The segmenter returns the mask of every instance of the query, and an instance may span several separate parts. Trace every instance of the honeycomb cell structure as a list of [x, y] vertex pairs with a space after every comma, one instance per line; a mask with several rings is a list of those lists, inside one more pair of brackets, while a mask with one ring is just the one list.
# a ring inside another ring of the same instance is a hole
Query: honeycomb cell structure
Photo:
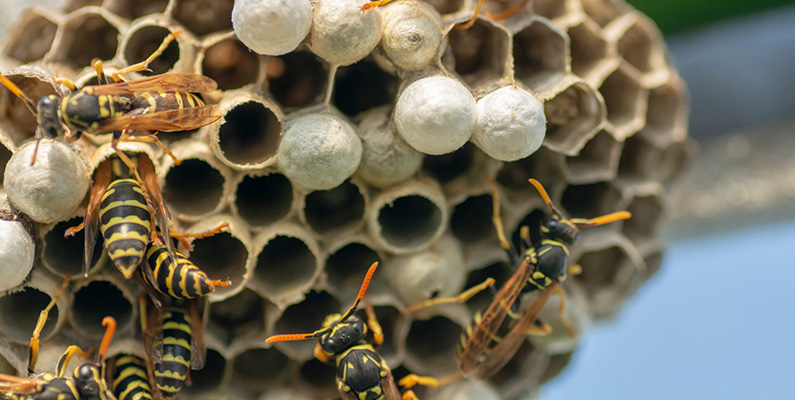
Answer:
[[[0, 73], [35, 103], [46, 95], [68, 96], [70, 90], [54, 77], [75, 81], [78, 88], [97, 83], [96, 58], [109, 74], [147, 58], [170, 33], [177, 36], [144, 71], [123, 74], [125, 81], [174, 72], [202, 74], [214, 80], [218, 88], [199, 94], [221, 118], [198, 129], [156, 133], [173, 157], [151, 143], [122, 144], [122, 149], [149, 154], [175, 231], [195, 234], [227, 222], [223, 233], [189, 240], [188, 258], [212, 278], [232, 281], [207, 296], [202, 323], [207, 351], [205, 368], [190, 373], [193, 383], [179, 397], [203, 399], [317, 399], [338, 397], [334, 368], [313, 358], [314, 341], [265, 343], [270, 335], [312, 332], [320, 328], [326, 315], [345, 311], [353, 302], [369, 265], [380, 264], [367, 292], [384, 333], [385, 342], [376, 348], [398, 379], [412, 372], [440, 377], [457, 372], [456, 346], [475, 312], [491, 302], [494, 292], [483, 291], [464, 304], [447, 304], [404, 315], [403, 308], [429, 298], [454, 295], [491, 277], [499, 289], [515, 272], [493, 226], [493, 204], [498, 201], [504, 235], [518, 247], [526, 225], [534, 242], [547, 207], [527, 179], [539, 180], [562, 215], [587, 219], [623, 209], [633, 218], [583, 230], [580, 242], [571, 247], [569, 262], [582, 268], [562, 284], [568, 295], [566, 315], [576, 333], [573, 337], [558, 310], [560, 299], [554, 295], [539, 314], [553, 329], [548, 336], [529, 336], [503, 369], [485, 381], [463, 380], [439, 389], [415, 388], [421, 399], [511, 399], [537, 395], [541, 386], [562, 371], [578, 348], [578, 339], [595, 322], [612, 318], [635, 292], [659, 270], [664, 253], [657, 228], [666, 217], [667, 192], [690, 155], [687, 92], [652, 21], [621, 0], [532, 0], [505, 15], [512, 2], [487, 0], [471, 28], [458, 29], [473, 13], [476, 0], [399, 0], [363, 11], [366, 0], [303, 2], [295, 9], [272, 2], [306, 24], [285, 43], [254, 43], [282, 37], [257, 8], [266, 2], [190, 0], [71, 0], [62, 8], [32, 8], [23, 13], [0, 42]], [[90, 202], [81, 182], [93, 180], [98, 162], [110, 156], [105, 133], [86, 139], [40, 143], [41, 162], [31, 167], [29, 154], [37, 136], [37, 120], [24, 101], [4, 87], [0, 89], [0, 225], [0, 233], [25, 240], [0, 243], [0, 256], [15, 260], [0, 265], [0, 372], [20, 375], [27, 369], [27, 342], [39, 313], [50, 301], [70, 271], [70, 280], [42, 332], [42, 360], [36, 370], [50, 372], [65, 344], [94, 345], [104, 332], [99, 322], [106, 314], [116, 317], [119, 332], [108, 353], [146, 355], [142, 345], [140, 298], [147, 293], [137, 280], [124, 280], [98, 239], [86, 277], [80, 274], [85, 244], [83, 232], [64, 238], [64, 232], [80, 223]], [[32, 168], [55, 180], [63, 191], [53, 208], [33, 194]], [[68, 169], [45, 161], [52, 142], [74, 162]], [[14, 204], [21, 195], [51, 214], [27, 216]], [[521, 308], [533, 302], [530, 296], [520, 299]]]

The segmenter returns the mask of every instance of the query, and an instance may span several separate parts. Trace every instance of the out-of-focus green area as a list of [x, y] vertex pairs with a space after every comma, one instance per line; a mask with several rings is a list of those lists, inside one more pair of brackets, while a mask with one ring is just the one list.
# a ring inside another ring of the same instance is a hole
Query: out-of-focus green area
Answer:
[[665, 35], [677, 34], [723, 20], [784, 6], [792, 6], [795, 2], [791, 0], [627, 0], [631, 4], [654, 20]]

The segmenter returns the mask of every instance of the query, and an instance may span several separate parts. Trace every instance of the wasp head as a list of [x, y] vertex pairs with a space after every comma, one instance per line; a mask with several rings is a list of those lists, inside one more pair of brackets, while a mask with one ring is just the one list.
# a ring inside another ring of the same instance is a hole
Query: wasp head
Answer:
[[102, 377], [101, 379], [99, 368], [93, 364], [83, 364], [75, 369], [74, 373], [74, 377], [78, 385], [78, 390], [83, 397], [89, 399], [100, 398], [100, 394], [104, 391], [101, 387]]
[[562, 219], [558, 214], [552, 214], [554, 215], [542, 217], [540, 230], [542, 238], [557, 240], [563, 242], [568, 245], [573, 245], [579, 240], [579, 228], [574, 223], [567, 219]]
[[[324, 352], [328, 354], [337, 354], [343, 352], [357, 342], [363, 339], [367, 333], [365, 325], [361, 319], [354, 315], [343, 321], [336, 320], [330, 323], [326, 324], [331, 330], [319, 338], [319, 343]], [[338, 313], [335, 318], [339, 318]]]
[[59, 115], [59, 109], [61, 101], [59, 97], [54, 95], [50, 95], [45, 97], [44, 97], [38, 102], [37, 109], [37, 121], [38, 125], [37, 129], [36, 136], [40, 138], [56, 138], [64, 134], [64, 130]]

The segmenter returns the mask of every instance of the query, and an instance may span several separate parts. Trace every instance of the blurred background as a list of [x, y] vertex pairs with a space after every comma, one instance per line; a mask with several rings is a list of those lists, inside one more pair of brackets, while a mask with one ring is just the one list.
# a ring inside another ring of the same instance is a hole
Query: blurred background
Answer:
[[674, 191], [669, 206], [673, 216], [663, 231], [668, 246], [661, 271], [632, 298], [615, 320], [588, 331], [566, 370], [542, 389], [541, 399], [746, 399], [750, 398], [791, 399], [795, 390], [795, 347], [791, 343], [795, 320], [795, 272], [792, 251], [795, 240], [795, 30], [795, 2], [782, 0], [746, 1], [629, 0], [631, 4], [650, 16], [663, 31], [681, 75], [688, 83], [691, 100], [690, 135], [698, 143], [698, 153]]
[[[749, 398], [790, 399], [795, 391], [795, 347], [791, 342], [795, 326], [795, 265], [791, 254], [795, 239], [795, 32], [795, 3], [791, 0], [627, 0], [651, 17], [663, 31], [682, 77], [688, 82], [691, 100], [690, 136], [697, 142], [698, 153], [670, 197], [669, 208], [673, 218], [666, 224], [664, 234], [668, 247], [661, 271], [635, 295], [613, 321], [589, 330], [563, 373], [545, 386], [540, 397], [547, 400], [578, 399], [745, 399]], [[0, 33], [31, 3], [16, 0], [0, 0], [6, 18], [0, 19]], [[35, 4], [54, 6], [61, 3], [57, 0], [37, 0]]]

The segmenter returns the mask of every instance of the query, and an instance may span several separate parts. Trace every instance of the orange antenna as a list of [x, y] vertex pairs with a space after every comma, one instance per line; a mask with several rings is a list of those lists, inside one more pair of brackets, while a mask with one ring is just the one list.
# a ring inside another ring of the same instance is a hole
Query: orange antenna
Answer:
[[529, 179], [529, 181], [537, 190], [548, 207], [552, 213], [559, 217], [560, 217], [560, 213], [552, 204], [551, 200], [545, 189], [543, 187], [540, 182], [534, 179]]
[[358, 294], [354, 303], [348, 310], [340, 319], [340, 321], [344, 321], [354, 314], [360, 302], [364, 296], [366, 292], [369, 285], [371, 279], [375, 271], [378, 266], [378, 262], [375, 262], [370, 266], [361, 286]]
[[106, 330], [100, 345], [99, 352], [100, 360], [100, 364], [102, 364], [104, 360], [106, 352], [115, 333], [117, 324], [114, 318], [110, 316], [105, 316], [102, 321], [102, 326], [106, 327]]
[[610, 223], [615, 221], [624, 220], [631, 218], [632, 214], [627, 211], [620, 211], [597, 217], [590, 219], [574, 218], [570, 219], [571, 222], [579, 226], [584, 227], [596, 226], [605, 224]]
[[9, 89], [9, 90], [23, 101], [25, 105], [34, 116], [37, 116], [37, 112], [33, 102], [19, 87], [4, 76], [0, 74], [0, 82]]
[[269, 343], [287, 341], [298, 341], [312, 339], [316, 338], [322, 335], [331, 330], [329, 328], [325, 328], [312, 333], [302, 334], [289, 334], [275, 335], [270, 337], [266, 339], [265, 343]]

